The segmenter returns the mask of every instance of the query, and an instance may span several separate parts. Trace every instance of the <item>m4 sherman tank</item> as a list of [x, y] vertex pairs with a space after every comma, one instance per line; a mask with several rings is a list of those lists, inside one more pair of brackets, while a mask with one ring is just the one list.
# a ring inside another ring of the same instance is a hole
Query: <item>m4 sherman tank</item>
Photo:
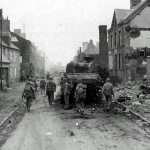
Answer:
[[93, 58], [91, 57], [84, 57], [84, 62], [74, 63], [76, 62], [71, 62], [67, 64], [66, 68], [66, 72], [62, 78], [61, 79], [61, 84], [62, 104], [63, 102], [63, 88], [64, 82], [68, 79], [69, 79], [71, 83], [72, 81], [73, 87], [71, 91], [70, 98], [70, 103], [74, 104], [74, 97], [75, 89], [78, 83], [78, 79], [81, 79], [83, 84], [86, 84], [87, 86], [87, 92], [86, 97], [85, 104], [93, 103], [97, 103], [99, 101], [98, 98], [99, 92], [102, 85], [102, 81], [99, 75], [95, 73], [94, 74], [95, 66], [93, 62], [92, 63]]

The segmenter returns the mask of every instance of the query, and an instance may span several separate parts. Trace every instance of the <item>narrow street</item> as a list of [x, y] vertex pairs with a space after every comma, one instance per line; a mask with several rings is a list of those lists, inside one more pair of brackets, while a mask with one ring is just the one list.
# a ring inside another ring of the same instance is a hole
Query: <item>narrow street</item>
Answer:
[[27, 113], [18, 126], [16, 130], [12, 133], [10, 137], [2, 147], [1, 150], [62, 150], [121, 150], [150, 150], [150, 146], [149, 139], [150, 141], [150, 136], [146, 134], [143, 130], [138, 127], [125, 117], [118, 115], [113, 115], [107, 112], [103, 112], [102, 110], [98, 109], [95, 113], [91, 114], [90, 109], [86, 109], [86, 113], [90, 115], [89, 119], [85, 119], [79, 118], [77, 113], [73, 110], [63, 110], [60, 106], [56, 105], [52, 108], [49, 108], [47, 98], [44, 96], [40, 95], [37, 100], [37, 101], [32, 104], [31, 112]]

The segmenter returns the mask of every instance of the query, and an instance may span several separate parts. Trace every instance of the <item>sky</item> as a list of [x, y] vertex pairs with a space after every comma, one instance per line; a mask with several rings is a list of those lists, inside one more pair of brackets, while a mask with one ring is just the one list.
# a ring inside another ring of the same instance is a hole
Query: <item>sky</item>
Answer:
[[27, 39], [32, 40], [39, 49], [44, 51], [49, 61], [55, 63], [60, 63], [65, 64], [72, 60], [76, 53], [79, 47], [82, 46], [82, 42], [88, 41], [92, 38], [95, 44], [98, 40], [98, 25], [107, 25], [109, 29], [111, 24], [114, 8], [126, 9], [130, 9], [130, 0], [0, 0], [0, 6], [3, 10], [3, 16], [10, 19], [11, 30], [19, 28], [23, 30], [23, 25], [25, 25], [25, 30]]

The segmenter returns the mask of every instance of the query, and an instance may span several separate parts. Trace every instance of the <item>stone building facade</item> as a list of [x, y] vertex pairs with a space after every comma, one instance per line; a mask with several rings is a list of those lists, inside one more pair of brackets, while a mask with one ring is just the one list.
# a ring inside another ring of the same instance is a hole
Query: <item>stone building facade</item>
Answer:
[[[10, 20], [7, 19], [9, 18], [4, 19], [3, 17], [2, 24], [2, 73], [3, 77], [5, 80], [8, 86], [17, 81], [19, 81], [20, 75], [20, 49], [12, 43], [11, 39], [10, 28]], [[0, 40], [1, 42], [1, 37]]]
[[28, 77], [32, 75], [32, 76], [36, 77], [40, 76], [44, 76], [45, 74], [45, 59], [44, 55], [43, 58], [40, 53], [38, 51], [37, 47], [30, 41], [26, 39], [22, 36], [22, 34], [19, 35], [17, 31], [17, 33], [13, 32], [11, 32], [11, 35], [13, 39], [16, 39], [13, 42], [14, 46], [15, 45], [21, 49], [20, 55], [22, 60], [21, 64], [20, 65], [20, 72], [21, 74], [25, 74]]
[[120, 80], [124, 81], [133, 80], [141, 80], [146, 73], [146, 67], [144, 61], [146, 62], [146, 52], [148, 55], [150, 46], [150, 18], [149, 20], [150, 12], [150, 1], [148, 0], [140, 1], [142, 0], [130, 0], [130, 10], [120, 9], [115, 9], [114, 12], [111, 26], [109, 30], [108, 31], [108, 37], [109, 59], [109, 67], [111, 70], [111, 75], [120, 77]]

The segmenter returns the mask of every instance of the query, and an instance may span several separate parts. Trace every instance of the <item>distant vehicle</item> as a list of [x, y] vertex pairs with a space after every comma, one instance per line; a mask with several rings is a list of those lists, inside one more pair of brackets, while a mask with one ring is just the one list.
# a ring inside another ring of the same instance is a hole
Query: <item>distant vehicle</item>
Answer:
[[85, 104], [92, 103], [96, 103], [97, 101], [98, 89], [97, 87], [101, 86], [102, 81], [99, 75], [95, 73], [94, 72], [94, 67], [95, 67], [94, 63], [90, 62], [92, 61], [92, 58], [90, 57], [85, 57], [85, 61], [84, 62], [76, 63], [72, 62], [67, 64], [66, 69], [66, 73], [61, 78], [61, 83], [62, 81], [61, 87], [61, 91], [62, 91], [61, 95], [62, 99], [62, 104], [63, 102], [63, 79], [67, 78], [71, 80], [73, 84], [73, 88], [70, 95], [70, 103], [73, 103], [74, 105], [74, 99], [75, 87], [76, 89], [78, 79], [82, 79], [83, 84], [86, 84], [87, 86], [87, 94]]

